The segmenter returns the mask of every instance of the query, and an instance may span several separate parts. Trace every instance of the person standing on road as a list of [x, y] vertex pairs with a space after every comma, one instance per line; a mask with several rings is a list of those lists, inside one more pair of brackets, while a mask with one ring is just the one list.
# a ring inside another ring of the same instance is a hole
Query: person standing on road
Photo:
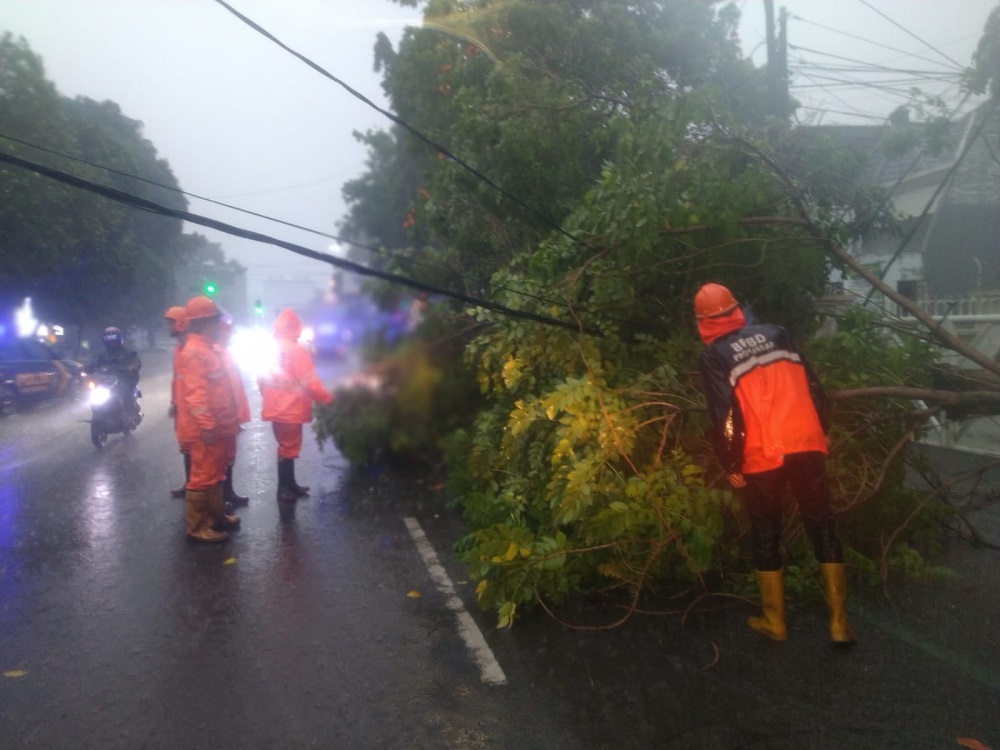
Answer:
[[[174, 422], [176, 436], [177, 433], [177, 402], [178, 368], [180, 354], [184, 344], [185, 338], [184, 328], [185, 324], [185, 308], [181, 306], [172, 306], [166, 310], [164, 316], [169, 336], [175, 340], [173, 351], [173, 371], [171, 385], [171, 399], [168, 415]], [[184, 498], [186, 493], [186, 484], [190, 477], [191, 462], [189, 449], [179, 441], [179, 450], [183, 457], [185, 480], [184, 485], [171, 491], [171, 496], [175, 498]]]
[[220, 333], [220, 311], [213, 301], [205, 297], [193, 297], [185, 306], [187, 336], [178, 363], [177, 421], [179, 442], [190, 447], [191, 471], [186, 487], [186, 534], [191, 539], [208, 542], [224, 542], [229, 536], [223, 529], [240, 525], [239, 517], [225, 513], [223, 493], [228, 451], [227, 439], [239, 432], [237, 406], [228, 374], [216, 348]]
[[780, 547], [783, 511], [782, 494], [786, 486], [790, 486], [821, 569], [829, 611], [829, 633], [834, 644], [853, 644], [856, 638], [846, 619], [846, 577], [841, 545], [835, 527], [825, 469], [826, 454], [827, 402], [823, 388], [808, 362], [784, 328], [774, 325], [746, 325], [744, 314], [728, 288], [712, 283], [703, 285], [693, 299], [699, 334], [706, 346], [701, 355], [700, 368], [712, 429], [713, 445], [732, 486], [740, 491], [750, 519], [753, 562], [762, 599], [763, 616], [751, 616], [747, 622], [754, 631], [780, 642], [787, 639]]
[[249, 502], [249, 497], [238, 495], [233, 486], [233, 472], [237, 456], [237, 433], [242, 430], [242, 425], [250, 422], [251, 416], [249, 404], [238, 365], [228, 348], [233, 326], [232, 316], [226, 311], [220, 308], [221, 315], [220, 324], [220, 338], [216, 345], [217, 351], [228, 376], [236, 404], [237, 412], [238, 432], [227, 438], [227, 457], [225, 478], [223, 484], [223, 496], [227, 509], [237, 506], [246, 506]]
[[295, 478], [294, 460], [300, 456], [303, 431], [302, 425], [312, 421], [312, 401], [327, 404], [333, 402], [333, 395], [321, 384], [309, 351], [297, 341], [302, 331], [302, 324], [293, 310], [285, 309], [278, 316], [274, 328], [279, 351], [279, 362], [272, 372], [259, 378], [258, 382], [262, 395], [262, 420], [271, 422], [273, 432], [278, 442], [278, 502], [289, 502], [308, 494], [310, 487], [298, 485]]

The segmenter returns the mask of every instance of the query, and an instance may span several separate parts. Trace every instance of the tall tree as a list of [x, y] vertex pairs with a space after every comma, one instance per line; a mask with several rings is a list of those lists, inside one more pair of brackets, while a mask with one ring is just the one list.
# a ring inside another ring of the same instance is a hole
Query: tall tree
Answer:
[[[172, 291], [164, 281], [183, 258], [176, 245], [182, 230], [182, 221], [148, 214], [14, 167], [0, 166], [0, 190], [6, 199], [0, 205], [0, 258], [9, 294], [32, 295], [39, 310], [50, 318], [68, 324], [100, 326], [110, 323], [156, 325]], [[142, 134], [142, 123], [126, 117], [115, 103], [62, 97], [46, 78], [42, 62], [24, 40], [15, 40], [7, 33], [0, 40], [0, 133], [5, 152], [179, 209], [187, 208], [171, 169]]]
[[972, 64], [966, 72], [965, 83], [967, 89], [974, 93], [981, 94], [987, 93], [995, 99], [1000, 99], [1000, 4], [992, 10], [987, 19], [982, 37], [973, 56]]
[[[904, 449], [922, 420], [939, 411], [941, 396], [930, 390], [931, 337], [995, 369], [856, 263], [844, 247], [862, 232], [893, 228], [893, 213], [876, 190], [857, 188], [863, 163], [765, 116], [764, 77], [739, 54], [731, 5], [714, 14], [711, 3], [487, 0], [433, 0], [425, 5], [425, 27], [407, 32], [397, 54], [382, 46], [386, 90], [398, 115], [414, 130], [397, 130], [396, 150], [435, 143], [452, 155], [430, 154], [419, 173], [426, 196], [411, 205], [410, 241], [423, 262], [412, 271], [443, 284], [460, 282], [508, 308], [549, 316], [595, 336], [480, 311], [471, 316], [480, 326], [464, 352], [491, 403], [448, 441], [449, 484], [474, 529], [460, 546], [484, 606], [496, 608], [501, 624], [510, 624], [520, 606], [556, 601], [575, 591], [620, 588], [634, 596], [666, 582], [700, 582], [708, 569], [726, 573], [740, 564], [741, 517], [704, 440], [691, 298], [705, 280], [724, 282], [761, 318], [785, 324], [804, 339], [818, 327], [821, 298], [832, 264], [849, 265], [928, 326], [923, 337], [900, 332], [892, 340], [874, 317], [851, 312], [836, 335], [807, 343], [826, 380], [854, 400], [864, 385], [884, 385], [879, 403], [839, 400], [834, 429], [836, 505], [845, 513], [859, 567], [882, 573], [891, 558], [912, 564], [934, 502], [903, 486]], [[936, 406], [920, 412], [912, 399], [926, 397]]]

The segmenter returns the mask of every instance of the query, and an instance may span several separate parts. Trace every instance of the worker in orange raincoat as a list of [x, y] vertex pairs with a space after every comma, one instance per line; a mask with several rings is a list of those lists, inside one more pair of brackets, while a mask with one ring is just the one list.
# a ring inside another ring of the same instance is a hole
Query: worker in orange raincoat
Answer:
[[[171, 398], [168, 414], [175, 424], [175, 435], [177, 428], [177, 374], [179, 358], [185, 339], [185, 308], [181, 306], [172, 306], [166, 310], [164, 315], [169, 336], [175, 339], [175, 343], [173, 351], [173, 374], [171, 384]], [[185, 446], [179, 443], [179, 449], [183, 457], [185, 477], [185, 484], [178, 488], [171, 491], [171, 497], [182, 498], [186, 495], [186, 483], [190, 475], [190, 455]]]
[[[233, 326], [232, 316], [226, 311], [220, 308], [221, 313], [220, 328], [220, 338], [216, 345], [218, 352], [230, 381], [237, 408], [237, 421], [241, 432], [243, 425], [251, 421], [250, 407], [239, 368], [228, 348]], [[234, 506], [246, 506], [250, 498], [238, 494], [233, 487], [233, 473], [237, 455], [237, 434], [227, 438], [227, 464], [225, 478], [223, 484], [223, 496], [227, 509]]]
[[750, 628], [775, 641], [787, 640], [780, 545], [783, 516], [783, 491], [790, 487], [821, 569], [827, 599], [831, 642], [848, 647], [856, 641], [846, 613], [846, 575], [841, 544], [835, 528], [826, 475], [827, 435], [827, 397], [809, 362], [784, 328], [776, 325], [747, 325], [743, 312], [729, 289], [713, 282], [702, 286], [693, 300], [700, 338], [707, 344], [700, 357], [700, 369], [712, 426], [714, 447], [732, 486], [740, 491], [750, 519], [752, 555], [762, 600], [762, 615], [748, 618]]
[[258, 382], [262, 395], [262, 420], [272, 422], [273, 432], [278, 442], [278, 501], [287, 502], [308, 494], [309, 487], [299, 485], [295, 478], [294, 461], [300, 455], [303, 432], [302, 425], [312, 421], [312, 401], [327, 404], [333, 402], [333, 395], [321, 384], [309, 351], [297, 341], [303, 329], [301, 322], [293, 310], [284, 309], [275, 322], [274, 331], [278, 346], [279, 361], [272, 372], [259, 378]]
[[229, 537], [223, 529], [237, 526], [240, 522], [239, 516], [225, 514], [223, 491], [229, 445], [227, 439], [233, 437], [239, 430], [237, 405], [231, 382], [216, 347], [220, 334], [221, 314], [215, 303], [206, 297], [195, 297], [188, 301], [185, 310], [187, 337], [179, 359], [177, 371], [177, 429], [179, 442], [190, 447], [191, 471], [186, 487], [186, 534], [191, 539], [208, 542], [221, 542]]

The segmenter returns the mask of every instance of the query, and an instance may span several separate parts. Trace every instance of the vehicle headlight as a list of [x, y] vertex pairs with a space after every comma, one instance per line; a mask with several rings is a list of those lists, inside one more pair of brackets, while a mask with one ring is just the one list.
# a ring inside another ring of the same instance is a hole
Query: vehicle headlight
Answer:
[[111, 395], [110, 389], [104, 386], [94, 386], [90, 391], [89, 396], [89, 400], [92, 405], [101, 405], [107, 402]]

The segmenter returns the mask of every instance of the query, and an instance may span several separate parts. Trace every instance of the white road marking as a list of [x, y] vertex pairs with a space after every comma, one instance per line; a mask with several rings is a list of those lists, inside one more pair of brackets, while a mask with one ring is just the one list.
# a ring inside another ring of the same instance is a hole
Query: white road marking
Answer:
[[447, 606], [457, 615], [459, 635], [470, 651], [479, 670], [482, 682], [493, 685], [507, 685], [507, 679], [481, 631], [457, 595], [452, 581], [439, 561], [435, 551], [417, 520], [408, 516], [404, 522], [424, 562], [430, 576], [440, 593], [445, 597]]

